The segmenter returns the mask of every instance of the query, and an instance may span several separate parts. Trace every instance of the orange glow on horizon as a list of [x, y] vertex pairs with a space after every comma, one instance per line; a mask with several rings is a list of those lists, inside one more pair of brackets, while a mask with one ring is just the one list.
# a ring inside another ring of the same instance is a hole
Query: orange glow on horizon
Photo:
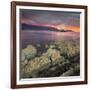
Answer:
[[78, 26], [65, 26], [64, 29], [67, 30], [72, 30], [76, 32], [80, 32], [80, 27]]
[[62, 29], [67, 30], [71, 30], [76, 32], [80, 32], [80, 27], [78, 26], [70, 26], [62, 24], [57, 24], [59, 25], [54, 25], [52, 26], [58, 29], [58, 30]]
[[36, 24], [31, 21], [33, 20], [25, 19], [21, 19], [21, 23], [30, 24], [40, 26], [46, 26], [56, 28], [59, 30], [62, 29], [67, 30], [71, 30], [76, 32], [80, 32], [80, 26], [71, 26], [63, 24], [44, 24], [46, 23], [42, 24]]

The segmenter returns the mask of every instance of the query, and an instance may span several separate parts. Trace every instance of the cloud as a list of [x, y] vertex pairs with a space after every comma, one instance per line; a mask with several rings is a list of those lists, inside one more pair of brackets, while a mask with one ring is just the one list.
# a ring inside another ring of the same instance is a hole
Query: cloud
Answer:
[[50, 24], [54, 25], [58, 25], [63, 24], [67, 26], [71, 26], [78, 27], [80, 26], [80, 12], [72, 12], [58, 11], [53, 11], [43, 10], [39, 10], [25, 9], [21, 9], [20, 12], [20, 17], [21, 23], [25, 22], [23, 23], [37, 24], [49, 24], [50, 26]]

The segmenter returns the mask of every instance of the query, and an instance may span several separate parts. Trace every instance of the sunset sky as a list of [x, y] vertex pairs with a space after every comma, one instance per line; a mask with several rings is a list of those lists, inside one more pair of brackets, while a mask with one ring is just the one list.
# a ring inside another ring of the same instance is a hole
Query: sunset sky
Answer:
[[37, 10], [25, 9], [21, 9], [20, 12], [20, 17], [21, 25], [23, 23], [28, 24], [39, 25], [44, 26], [48, 26], [56, 28], [59, 30], [61, 29], [68, 30], [72, 30], [78, 32], [80, 32], [80, 12], [69, 12], [57, 11], [53, 11], [41, 10]]

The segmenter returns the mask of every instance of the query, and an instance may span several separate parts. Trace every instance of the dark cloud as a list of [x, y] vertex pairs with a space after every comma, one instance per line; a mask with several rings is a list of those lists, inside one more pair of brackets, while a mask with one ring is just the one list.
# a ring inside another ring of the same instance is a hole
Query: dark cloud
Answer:
[[20, 9], [20, 12], [21, 20], [26, 18], [27, 19], [33, 20], [31, 21], [34, 22], [38, 24], [64, 24], [74, 26], [79, 26], [80, 24], [80, 12], [70, 12], [64, 11], [66, 12], [62, 11], [54, 11], [42, 10], [38, 10], [24, 9]]

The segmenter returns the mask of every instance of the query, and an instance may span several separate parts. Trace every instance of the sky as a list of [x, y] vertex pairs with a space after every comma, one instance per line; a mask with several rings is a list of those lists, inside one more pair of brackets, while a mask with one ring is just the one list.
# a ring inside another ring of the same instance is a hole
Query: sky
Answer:
[[74, 12], [60, 11], [55, 11], [43, 10], [39, 10], [25, 9], [20, 9], [20, 20], [22, 25], [22, 23], [29, 24], [38, 25], [49, 26], [57, 28], [58, 30], [62, 29], [67, 30], [72, 30], [78, 32], [80, 32], [80, 12]]

